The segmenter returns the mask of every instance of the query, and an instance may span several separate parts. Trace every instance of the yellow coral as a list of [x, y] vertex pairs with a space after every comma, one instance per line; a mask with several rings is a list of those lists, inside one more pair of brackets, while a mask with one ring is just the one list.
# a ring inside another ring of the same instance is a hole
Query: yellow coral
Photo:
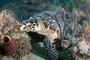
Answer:
[[84, 35], [86, 40], [88, 40], [88, 39], [90, 36], [90, 25], [86, 25], [84, 28]]

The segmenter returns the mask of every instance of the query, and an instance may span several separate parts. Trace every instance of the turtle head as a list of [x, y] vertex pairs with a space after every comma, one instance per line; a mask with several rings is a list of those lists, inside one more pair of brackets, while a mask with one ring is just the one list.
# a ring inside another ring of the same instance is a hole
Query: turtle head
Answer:
[[40, 26], [37, 20], [26, 20], [24, 21], [23, 21], [21, 25], [20, 30], [28, 32], [36, 32], [40, 31]]

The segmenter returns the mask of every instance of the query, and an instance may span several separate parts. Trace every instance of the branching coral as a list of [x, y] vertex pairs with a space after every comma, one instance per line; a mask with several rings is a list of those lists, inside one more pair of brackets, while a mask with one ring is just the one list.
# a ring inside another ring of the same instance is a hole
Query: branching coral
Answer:
[[90, 38], [90, 25], [88, 26], [87, 24], [84, 28], [84, 35], [86, 40], [89, 40]]
[[[79, 31], [78, 30], [79, 34], [81, 34], [81, 36], [80, 37], [82, 38], [78, 40], [80, 40], [78, 44], [78, 48], [79, 52], [78, 54], [81, 54], [86, 56], [90, 56], [90, 42], [89, 44], [90, 40], [90, 26], [88, 22], [87, 21], [83, 21], [83, 26], [79, 26], [81, 27], [76, 30], [80, 29], [79, 30]], [[81, 33], [80, 33], [81, 30], [83, 32]]]
[[79, 43], [80, 54], [86, 54], [87, 55], [89, 51], [89, 46], [88, 46], [86, 41], [84, 40]]

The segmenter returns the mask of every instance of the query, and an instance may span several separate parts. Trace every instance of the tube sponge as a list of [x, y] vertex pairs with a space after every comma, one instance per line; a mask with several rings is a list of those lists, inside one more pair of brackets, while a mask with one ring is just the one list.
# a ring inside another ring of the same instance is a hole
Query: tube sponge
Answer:
[[4, 52], [4, 55], [12, 55], [16, 53], [17, 47], [16, 41], [11, 39], [11, 37], [7, 35], [6, 35], [2, 37], [2, 41], [1, 42], [2, 48]]

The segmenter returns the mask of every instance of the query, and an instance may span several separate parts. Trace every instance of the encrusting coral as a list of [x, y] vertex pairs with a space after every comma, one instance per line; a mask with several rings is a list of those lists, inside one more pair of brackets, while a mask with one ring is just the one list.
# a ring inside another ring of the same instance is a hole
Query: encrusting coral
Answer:
[[[85, 59], [87, 59], [86, 56], [88, 57], [90, 56], [90, 24], [88, 23], [88, 21], [83, 21], [83, 26], [80, 25], [77, 26], [77, 32], [79, 33], [77, 34], [78, 37], [78, 34], [81, 34], [78, 38], [79, 40], [78, 40], [78, 43], [76, 48], [77, 48], [76, 50], [78, 51], [76, 52], [79, 57], [83, 56]], [[80, 55], [82, 55], [80, 56]], [[74, 49], [75, 50], [75, 49]], [[75, 51], [74, 51], [75, 52]]]
[[4, 52], [4, 55], [11, 55], [15, 54], [17, 49], [17, 45], [15, 40], [12, 40], [12, 38], [10, 36], [6, 35], [2, 37], [2, 41], [1, 42], [2, 48]]
[[90, 25], [86, 25], [84, 28], [84, 35], [87, 42], [90, 38]]
[[[3, 38], [2, 44], [3, 50], [5, 48], [5, 47], [10, 49], [11, 50], [4, 50], [4, 51], [8, 53], [4, 55], [10, 55], [12, 58], [17, 59], [15, 60], [20, 59], [29, 53], [31, 52], [29, 51], [33, 48], [31, 48], [30, 39], [31, 39], [29, 35], [25, 32], [21, 32], [20, 29], [19, 31], [20, 25], [15, 17], [16, 16], [13, 11], [6, 9], [7, 10], [2, 10], [4, 11], [0, 12], [0, 42], [2, 40], [1, 37]], [[8, 42], [10, 42], [11, 40], [11, 42], [16, 41], [17, 45], [17, 49], [16, 52], [14, 51], [13, 50], [12, 50], [14, 46], [12, 45], [14, 44], [10, 43], [11, 47], [9, 48], [10, 47], [6, 47]], [[10, 41], [5, 42], [6, 39], [7, 41], [7, 37]], [[14, 55], [13, 56], [13, 58], [12, 56], [13, 53]], [[10, 53], [8, 52], [8, 51], [10, 51]], [[14, 52], [16, 53], [14, 54], [14, 53]]]

